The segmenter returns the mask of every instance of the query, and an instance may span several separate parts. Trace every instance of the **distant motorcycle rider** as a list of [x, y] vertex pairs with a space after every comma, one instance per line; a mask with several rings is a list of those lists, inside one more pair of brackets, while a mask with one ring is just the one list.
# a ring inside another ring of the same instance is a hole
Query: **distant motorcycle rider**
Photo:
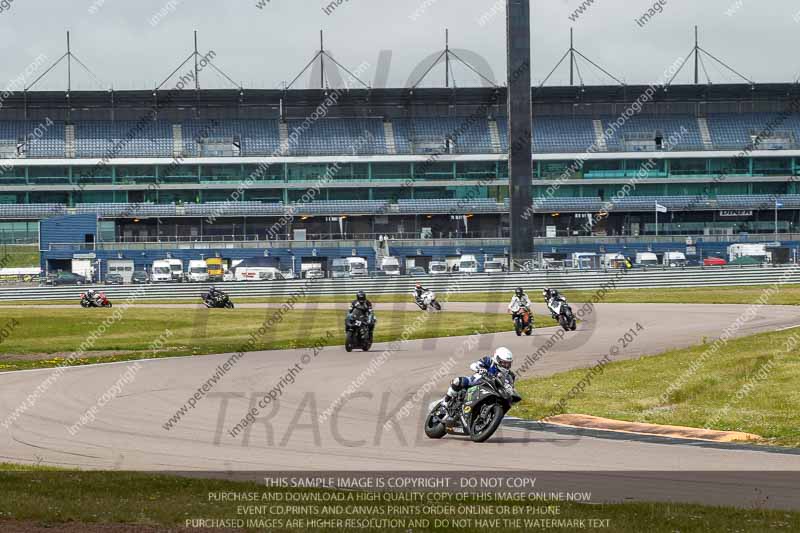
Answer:
[[416, 283], [414, 291], [414, 295], [417, 300], [421, 300], [424, 294], [428, 292], [430, 290], [428, 289], [423, 287], [421, 283]]
[[88, 300], [94, 303], [99, 305], [100, 303], [100, 295], [93, 289], [89, 289], [86, 294]]
[[546, 304], [548, 308], [551, 312], [552, 318], [557, 319], [558, 317], [558, 311], [560, 307], [560, 302], [566, 303], [566, 298], [560, 294], [557, 290], [553, 289], [545, 288], [542, 292]]
[[208, 290], [205, 297], [208, 300], [213, 301], [219, 298], [223, 298], [227, 295], [223, 291], [219, 290], [213, 285], [211, 285]]
[[[363, 290], [357, 291], [356, 299], [351, 302], [350, 310], [349, 311], [348, 316], [352, 314], [356, 309], [363, 311], [365, 315], [369, 317], [373, 316], [373, 306], [371, 301], [367, 298], [366, 294]], [[370, 330], [374, 330], [374, 319], [370, 325]]]
[[497, 348], [492, 356], [485, 356], [470, 365], [473, 375], [469, 377], [460, 377], [453, 379], [443, 400], [443, 404], [447, 410], [450, 403], [459, 391], [472, 386], [485, 374], [493, 376], [503, 371], [508, 371], [513, 382], [517, 376], [511, 371], [513, 360], [513, 355], [511, 351], [504, 347]]
[[509, 311], [512, 315], [518, 313], [521, 307], [527, 307], [530, 311], [531, 303], [529, 298], [522, 288], [518, 287], [515, 292], [508, 307]]

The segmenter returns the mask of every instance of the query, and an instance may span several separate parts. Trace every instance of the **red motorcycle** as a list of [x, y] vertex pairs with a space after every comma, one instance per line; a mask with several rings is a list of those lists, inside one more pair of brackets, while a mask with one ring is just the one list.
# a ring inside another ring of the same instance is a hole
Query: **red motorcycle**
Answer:
[[94, 298], [85, 293], [81, 293], [80, 297], [81, 297], [80, 303], [81, 307], [87, 308], [92, 307], [112, 307], [112, 304], [105, 295], [104, 292], [101, 292], [96, 294]]

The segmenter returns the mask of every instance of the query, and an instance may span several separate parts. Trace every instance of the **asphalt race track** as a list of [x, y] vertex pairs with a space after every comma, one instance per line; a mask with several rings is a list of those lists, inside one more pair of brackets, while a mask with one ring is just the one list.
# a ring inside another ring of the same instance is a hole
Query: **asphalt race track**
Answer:
[[[493, 470], [530, 471], [560, 486], [593, 491], [592, 501], [657, 500], [800, 509], [800, 454], [740, 446], [717, 446], [688, 441], [679, 443], [637, 438], [611, 438], [544, 427], [524, 428], [505, 427], [483, 445], [455, 436], [432, 442], [422, 434], [422, 416], [429, 399], [441, 396], [452, 376], [466, 374], [467, 365], [500, 344], [513, 350], [517, 367], [557, 332], [557, 328], [536, 330], [533, 337], [516, 337], [512, 332], [469, 339], [464, 337], [410, 341], [381, 357], [388, 345], [375, 344], [370, 353], [346, 353], [342, 347], [327, 347], [315, 354], [305, 349], [246, 353], [169, 431], [163, 426], [231, 355], [220, 355], [142, 361], [133, 381], [73, 435], [68, 430], [119, 378], [133, 362], [68, 368], [8, 430], [0, 427], [0, 461], [44, 464], [78, 468], [162, 471], [265, 471], [269, 470], [390, 471]], [[526, 375], [543, 375], [578, 367], [588, 367], [606, 354], [637, 321], [645, 330], [613, 359], [630, 358], [715, 339], [749, 309], [742, 305], [602, 304], [585, 315], [576, 332], [569, 333], [532, 366]], [[0, 422], [5, 418], [54, 371], [48, 369], [0, 374]], [[764, 306], [736, 332], [737, 336], [800, 325], [800, 307]], [[279, 398], [259, 411], [256, 422], [232, 437], [230, 431], [283, 377]], [[446, 311], [505, 312], [504, 304], [446, 304]], [[430, 391], [422, 401], [412, 402], [409, 416], [396, 416], [390, 428], [385, 423], [422, 386]], [[362, 380], [357, 380], [375, 357], [386, 360]], [[381, 309], [411, 309], [407, 304], [377, 305], [379, 320]], [[294, 365], [301, 366], [290, 382], [285, 376]], [[349, 385], [354, 395], [341, 402]], [[778, 473], [795, 470], [783, 479]], [[438, 370], [442, 378], [430, 383]], [[700, 477], [694, 471], [712, 471]]]

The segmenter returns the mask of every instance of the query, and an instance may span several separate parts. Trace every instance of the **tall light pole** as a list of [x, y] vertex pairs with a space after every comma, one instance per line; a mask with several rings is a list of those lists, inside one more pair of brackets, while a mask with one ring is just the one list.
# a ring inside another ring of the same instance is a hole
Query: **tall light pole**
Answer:
[[512, 266], [514, 270], [519, 270], [523, 264], [529, 264], [533, 257], [533, 230], [532, 165], [532, 111], [531, 66], [531, 39], [530, 0], [506, 0], [507, 32], [507, 95], [509, 151], [510, 240]]

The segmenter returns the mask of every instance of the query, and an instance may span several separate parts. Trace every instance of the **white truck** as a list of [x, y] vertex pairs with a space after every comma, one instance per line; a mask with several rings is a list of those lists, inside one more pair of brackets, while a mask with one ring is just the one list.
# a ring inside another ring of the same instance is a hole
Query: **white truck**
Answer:
[[429, 275], [437, 275], [446, 274], [448, 270], [447, 266], [447, 262], [442, 260], [434, 260], [429, 263], [428, 270]]
[[171, 271], [171, 275], [172, 281], [179, 282], [185, 281], [184, 280], [183, 260], [171, 258], [166, 260], [169, 265]]
[[733, 244], [728, 247], [729, 262], [732, 262], [742, 257], [750, 257], [757, 260], [762, 263], [771, 262], [772, 258], [771, 252], [767, 250], [767, 245], [762, 243], [739, 243], [737, 244]]
[[358, 277], [363, 277], [368, 275], [366, 259], [358, 257], [350, 257], [346, 258], [337, 258], [332, 260], [332, 278]]
[[381, 264], [381, 269], [386, 275], [393, 276], [400, 276], [400, 263], [397, 257], [386, 256], [382, 259]]
[[172, 281], [172, 272], [170, 264], [168, 260], [155, 260], [152, 265], [151, 272], [151, 280], [153, 283], [162, 282], [168, 282]]
[[618, 253], [605, 253], [601, 258], [601, 268], [610, 269], [621, 269], [626, 268], [626, 262], [625, 258], [622, 254]]
[[685, 254], [682, 252], [673, 251], [669, 251], [664, 253], [663, 260], [663, 265], [672, 268], [679, 268], [687, 266], [687, 260]]
[[497, 273], [501, 273], [506, 270], [506, 266], [504, 261], [497, 259], [489, 259], [484, 262], [484, 273], [490, 274]]
[[469, 254], [465, 254], [461, 256], [458, 265], [459, 265], [458, 272], [468, 274], [475, 273], [479, 273], [479, 267], [477, 259], [475, 255]]
[[587, 270], [596, 269], [599, 265], [598, 257], [596, 253], [578, 252], [572, 254], [572, 269]]
[[190, 260], [188, 265], [187, 278], [189, 282], [205, 282], [209, 281], [208, 266], [205, 260]]
[[109, 259], [107, 262], [107, 274], [118, 274], [122, 279], [123, 283], [128, 284], [132, 282], [134, 267], [134, 261], [130, 259]]
[[635, 260], [635, 264], [640, 267], [654, 267], [659, 265], [658, 259], [655, 253], [649, 252], [637, 252]]

